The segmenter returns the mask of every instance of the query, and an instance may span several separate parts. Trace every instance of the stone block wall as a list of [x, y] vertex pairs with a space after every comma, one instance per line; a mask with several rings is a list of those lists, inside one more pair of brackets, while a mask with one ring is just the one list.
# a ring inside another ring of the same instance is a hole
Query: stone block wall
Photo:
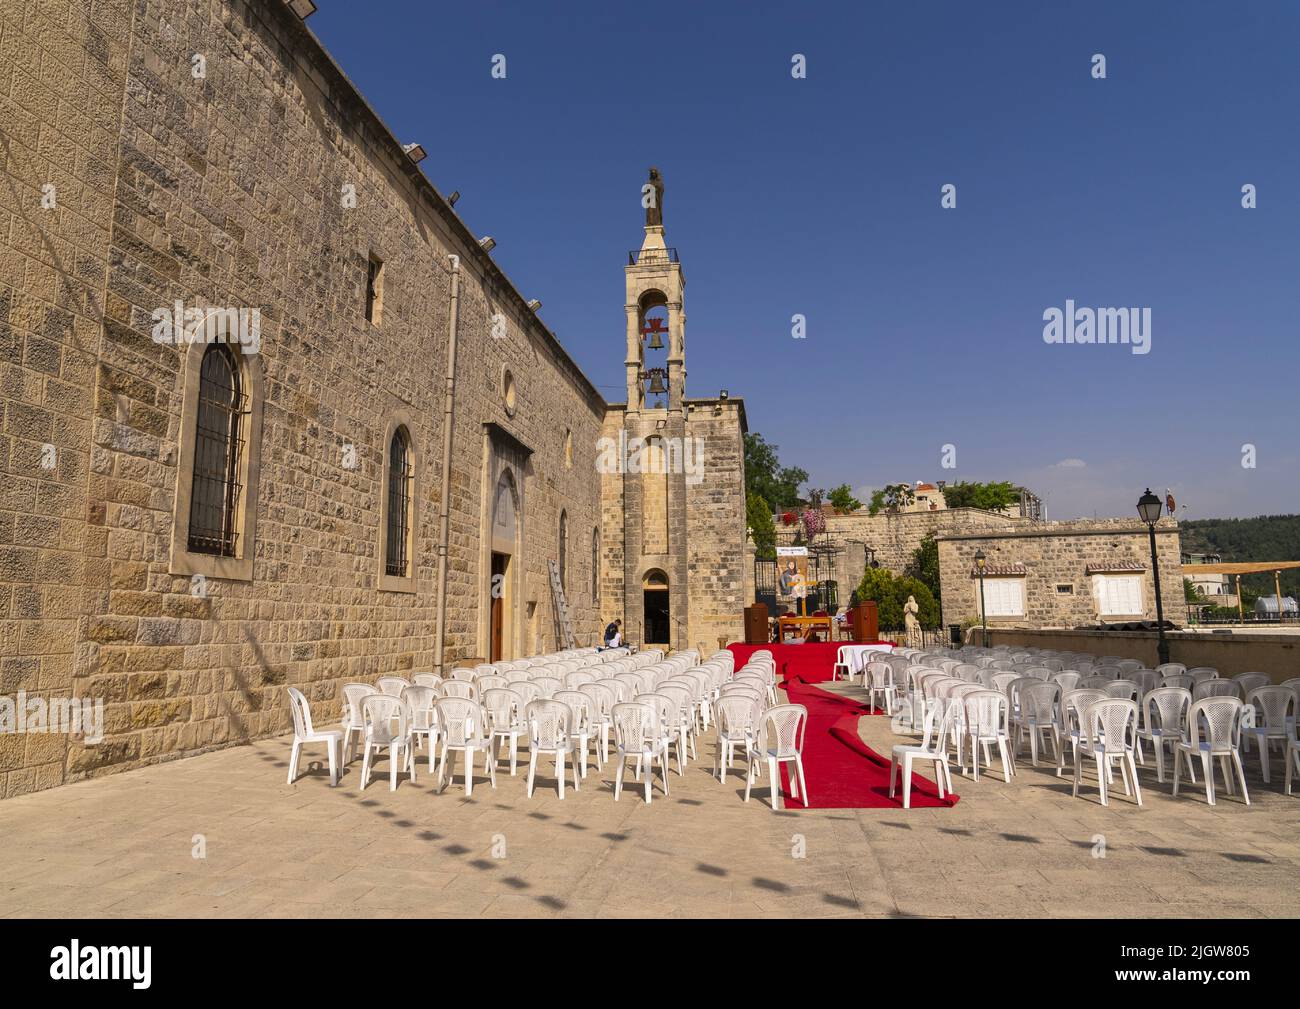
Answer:
[[[432, 665], [451, 253], [462, 260], [448, 590], [448, 660], [483, 654], [488, 574], [483, 568], [485, 423], [496, 423], [531, 451], [524, 474], [523, 581], [543, 649], [556, 645], [545, 558], [558, 556], [559, 510], [568, 516], [569, 600], [580, 640], [594, 640], [601, 625], [591, 601], [591, 536], [600, 523], [601, 500], [591, 476], [605, 403], [286, 6], [280, 2], [6, 0], [0, 28], [0, 119], [4, 142], [0, 202], [0, 476], [0, 694], [28, 691], [106, 699], [106, 739], [96, 747], [55, 735], [0, 736], [0, 794], [8, 795], [277, 733], [289, 727], [285, 685], [303, 688], [322, 724], [337, 717], [339, 684]], [[151, 339], [152, 311], [179, 300], [260, 310], [263, 416], [257, 438], [261, 459], [251, 580], [209, 579], [201, 591], [170, 562], [181, 437], [183, 349]], [[409, 418], [419, 488], [412, 592], [378, 589], [384, 431], [398, 412]], [[382, 317], [376, 326], [363, 317], [369, 257], [384, 261]], [[503, 371], [515, 377], [516, 408], [504, 407]], [[58, 209], [40, 208], [45, 184], [54, 184]], [[499, 312], [507, 322], [499, 339], [490, 323]]]
[[[1155, 599], [1147, 527], [1127, 518], [1029, 523], [1000, 532], [941, 533], [938, 538], [944, 621], [954, 624], [979, 615], [979, 580], [971, 577], [976, 550], [984, 550], [988, 570], [1023, 564], [1025, 611], [1024, 617], [990, 617], [990, 626], [1023, 627], [1075, 627], [1102, 622], [1093, 594], [1089, 565], [1143, 575], [1141, 619], [1155, 620]], [[1157, 527], [1157, 555], [1160, 567], [1162, 601], [1165, 618], [1181, 624], [1185, 617], [1178, 526], [1166, 518]], [[1106, 617], [1107, 623], [1139, 619], [1139, 615]], [[1058, 592], [1057, 585], [1073, 587], [1071, 593]]]
[[734, 398], [726, 400], [687, 400], [686, 436], [698, 440], [702, 478], [698, 483], [686, 482], [688, 545], [689, 626], [688, 642], [705, 656], [717, 649], [720, 635], [731, 641], [743, 641], [743, 609], [752, 599], [745, 595], [746, 578], [745, 565], [749, 563], [752, 583], [752, 560], [747, 560], [743, 435], [746, 429], [743, 401]]

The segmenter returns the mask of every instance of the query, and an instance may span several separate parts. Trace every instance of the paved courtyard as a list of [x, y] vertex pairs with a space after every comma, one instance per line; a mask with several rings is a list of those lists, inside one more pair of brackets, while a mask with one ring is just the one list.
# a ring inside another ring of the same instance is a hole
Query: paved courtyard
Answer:
[[[495, 792], [481, 776], [469, 801], [459, 780], [440, 796], [427, 775], [390, 793], [385, 773], [359, 794], [359, 759], [334, 790], [320, 767], [286, 786], [288, 736], [0, 802], [0, 917], [306, 916], [769, 916], [1147, 917], [1244, 916], [1293, 917], [1299, 914], [1300, 801], [1262, 783], [1251, 755], [1252, 807], [1224, 794], [1212, 809], [1196, 787], [1175, 800], [1144, 770], [1144, 809], [1119, 796], [1102, 809], [1093, 786], [1077, 801], [1051, 770], [1027, 765], [1009, 787], [991, 774], [976, 782], [954, 775], [961, 802], [953, 809], [771, 811], [764, 788], [746, 806], [741, 779], [733, 774], [724, 787], [711, 777], [712, 745], [647, 808], [638, 789], [612, 801], [612, 773], [591, 772], [581, 790], [558, 800], [548, 762], [532, 801], [524, 796], [524, 778], [500, 771]], [[860, 730], [865, 741], [883, 752], [894, 739], [885, 718], [864, 718]]]

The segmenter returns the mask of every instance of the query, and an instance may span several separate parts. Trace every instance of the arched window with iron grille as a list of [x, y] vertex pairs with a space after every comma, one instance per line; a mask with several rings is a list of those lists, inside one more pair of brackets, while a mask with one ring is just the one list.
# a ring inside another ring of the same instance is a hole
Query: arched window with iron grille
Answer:
[[563, 508], [560, 514], [559, 531], [559, 574], [562, 588], [567, 592], [567, 513]]
[[385, 553], [385, 574], [397, 577], [410, 577], [410, 560], [409, 555], [411, 500], [413, 465], [409, 434], [404, 426], [400, 426], [394, 431], [389, 447], [387, 522]]
[[247, 415], [247, 405], [237, 361], [227, 345], [215, 342], [205, 350], [201, 365], [196, 428], [188, 543], [190, 551], [233, 557], [237, 555], [239, 528], [237, 517], [241, 493], [240, 464], [243, 454], [244, 420]]

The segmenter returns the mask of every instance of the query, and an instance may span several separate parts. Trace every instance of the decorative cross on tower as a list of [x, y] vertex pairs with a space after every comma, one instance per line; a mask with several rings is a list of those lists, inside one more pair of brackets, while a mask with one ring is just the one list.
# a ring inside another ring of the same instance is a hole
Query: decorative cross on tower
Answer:
[[651, 349], [662, 349], [664, 345], [661, 338], [668, 330], [665, 324], [666, 320], [661, 317], [654, 317], [646, 319], [641, 331], [643, 337], [649, 336], [650, 340], [647, 346]]

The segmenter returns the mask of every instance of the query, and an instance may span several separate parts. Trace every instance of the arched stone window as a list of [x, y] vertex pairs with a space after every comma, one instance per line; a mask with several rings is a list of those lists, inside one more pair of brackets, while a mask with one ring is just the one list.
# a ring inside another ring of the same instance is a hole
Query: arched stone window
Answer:
[[567, 561], [568, 545], [567, 522], [567, 512], [563, 509], [560, 514], [559, 529], [558, 563], [561, 586], [567, 592]]
[[378, 489], [380, 507], [378, 587], [382, 590], [402, 592], [416, 592], [419, 483], [419, 456], [410, 419], [404, 411], [397, 411], [388, 424], [383, 443], [383, 467]]
[[200, 371], [199, 394], [195, 431], [188, 533], [188, 550], [227, 557], [235, 557], [239, 532], [237, 516], [241, 494], [240, 467], [244, 420], [247, 410], [238, 363], [230, 349], [225, 344], [213, 343], [204, 350]]
[[410, 536], [411, 490], [413, 479], [413, 464], [409, 433], [403, 425], [394, 430], [388, 448], [386, 533], [385, 542], [385, 575], [404, 578], [410, 575]]
[[241, 345], [196, 341], [183, 348], [181, 361], [182, 401], [169, 570], [173, 574], [241, 580], [252, 579], [262, 408], [262, 380], [259, 354], [241, 352]]

